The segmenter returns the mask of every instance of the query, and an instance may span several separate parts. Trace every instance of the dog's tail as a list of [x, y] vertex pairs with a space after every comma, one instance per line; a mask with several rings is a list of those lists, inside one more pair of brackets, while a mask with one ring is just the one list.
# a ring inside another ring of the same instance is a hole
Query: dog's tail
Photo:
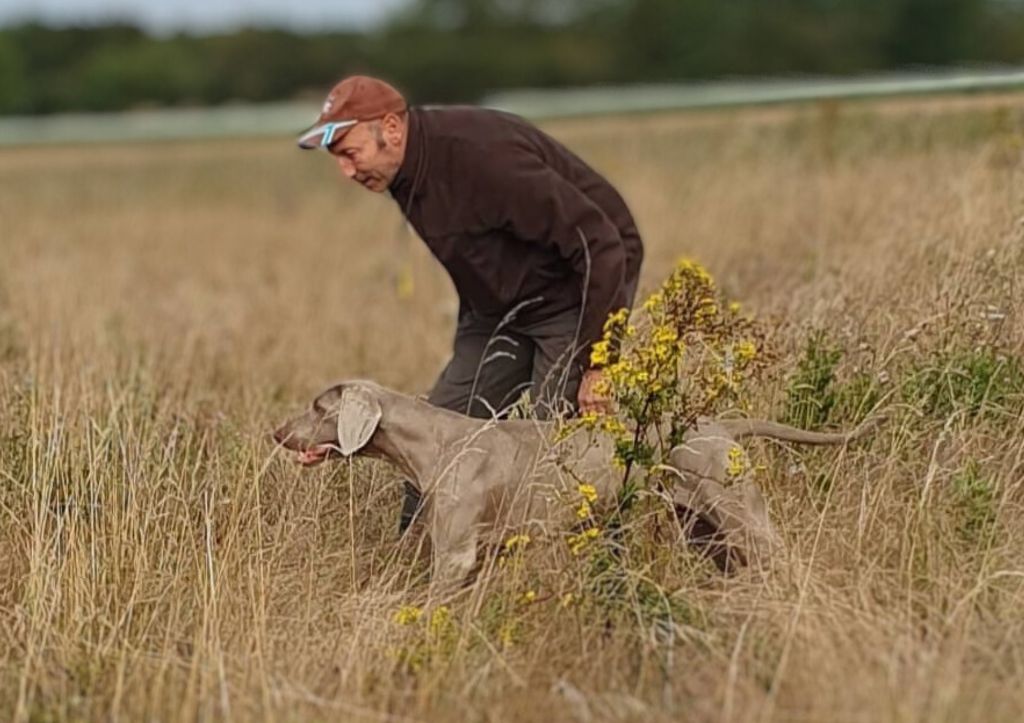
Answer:
[[884, 416], [879, 415], [863, 422], [858, 428], [849, 432], [837, 433], [827, 433], [804, 430], [785, 424], [764, 420], [752, 419], [717, 420], [736, 440], [752, 436], [757, 436], [797, 443], [815, 445], [834, 445], [845, 444], [856, 440], [868, 433], [883, 420]]

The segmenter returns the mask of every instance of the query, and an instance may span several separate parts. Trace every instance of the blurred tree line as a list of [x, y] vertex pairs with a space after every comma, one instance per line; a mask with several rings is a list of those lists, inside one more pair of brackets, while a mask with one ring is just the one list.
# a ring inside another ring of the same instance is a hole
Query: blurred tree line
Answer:
[[485, 91], [510, 87], [541, 87], [795, 74], [836, 74], [970, 63], [1018, 63], [1024, 52], [1024, 0], [419, 0], [374, 32], [329, 32], [306, 34], [274, 29], [243, 29], [227, 34], [154, 37], [131, 25], [53, 28], [31, 23], [0, 30], [0, 113], [45, 113], [66, 110], [111, 110], [151, 105], [216, 104], [231, 100], [264, 101], [292, 98], [306, 91], [318, 97], [341, 75], [365, 71], [390, 79], [416, 101], [444, 102], [477, 100]]

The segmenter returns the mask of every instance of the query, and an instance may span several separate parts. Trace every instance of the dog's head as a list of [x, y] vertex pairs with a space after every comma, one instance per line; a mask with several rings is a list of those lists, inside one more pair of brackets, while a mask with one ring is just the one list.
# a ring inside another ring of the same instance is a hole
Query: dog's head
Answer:
[[375, 385], [357, 382], [339, 384], [331, 387], [314, 398], [308, 411], [287, 421], [272, 434], [275, 441], [286, 448], [298, 453], [298, 461], [304, 465], [315, 465], [332, 456], [350, 456], [364, 449], [371, 439], [379, 424], [382, 414], [380, 399]]

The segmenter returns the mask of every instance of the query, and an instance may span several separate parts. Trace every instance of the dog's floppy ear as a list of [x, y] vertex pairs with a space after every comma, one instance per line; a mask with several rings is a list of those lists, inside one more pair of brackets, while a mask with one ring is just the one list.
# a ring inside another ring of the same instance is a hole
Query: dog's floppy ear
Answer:
[[372, 393], [357, 387], [346, 387], [342, 389], [338, 404], [337, 427], [339, 450], [345, 457], [356, 453], [366, 445], [376, 430], [382, 415], [380, 403]]

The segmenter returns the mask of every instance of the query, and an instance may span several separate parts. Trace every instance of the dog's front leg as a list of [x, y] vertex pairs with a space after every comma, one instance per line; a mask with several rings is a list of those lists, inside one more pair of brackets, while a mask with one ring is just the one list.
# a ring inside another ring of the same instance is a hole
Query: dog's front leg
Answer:
[[476, 564], [477, 556], [478, 533], [476, 525], [478, 515], [472, 508], [442, 505], [432, 510], [431, 535], [433, 546], [433, 558], [431, 588], [431, 594], [445, 595], [455, 591], [467, 581]]
[[443, 596], [457, 591], [459, 587], [466, 583], [476, 563], [477, 553], [477, 542], [476, 535], [468, 535], [456, 544], [434, 545], [432, 570], [431, 591], [432, 596], [438, 595]]

